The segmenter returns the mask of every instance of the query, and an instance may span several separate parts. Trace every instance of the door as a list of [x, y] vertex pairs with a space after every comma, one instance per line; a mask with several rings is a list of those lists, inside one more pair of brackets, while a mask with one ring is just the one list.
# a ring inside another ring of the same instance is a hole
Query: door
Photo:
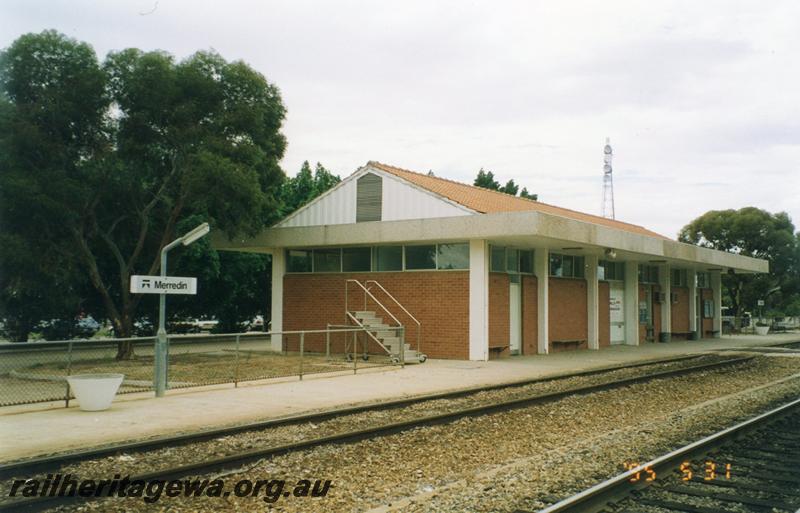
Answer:
[[624, 284], [620, 283], [611, 282], [610, 289], [609, 309], [610, 321], [610, 340], [611, 344], [625, 344], [625, 329], [624, 306]]
[[[519, 281], [519, 276], [511, 275], [511, 279], [509, 293], [509, 315], [510, 329], [509, 333], [510, 339], [509, 345], [511, 354], [521, 354], [521, 323], [522, 319], [521, 304], [521, 285]], [[514, 279], [516, 277], [516, 283]]]

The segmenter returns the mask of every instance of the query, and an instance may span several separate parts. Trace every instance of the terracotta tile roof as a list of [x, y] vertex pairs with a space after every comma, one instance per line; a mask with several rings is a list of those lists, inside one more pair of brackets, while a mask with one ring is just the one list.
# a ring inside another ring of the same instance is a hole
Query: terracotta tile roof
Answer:
[[465, 184], [442, 178], [403, 169], [371, 160], [368, 165], [379, 170], [395, 175], [411, 183], [480, 213], [492, 213], [522, 211], [535, 211], [589, 223], [601, 225], [647, 236], [664, 239], [668, 238], [638, 225], [622, 222], [547, 204], [541, 202], [513, 196], [501, 192]]

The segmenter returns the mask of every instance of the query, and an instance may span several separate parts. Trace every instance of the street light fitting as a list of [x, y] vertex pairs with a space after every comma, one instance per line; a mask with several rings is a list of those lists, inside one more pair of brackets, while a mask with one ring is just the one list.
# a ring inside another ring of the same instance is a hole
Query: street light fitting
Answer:
[[181, 239], [181, 243], [185, 246], [187, 246], [209, 233], [210, 229], [209, 225], [206, 221], [184, 235]]

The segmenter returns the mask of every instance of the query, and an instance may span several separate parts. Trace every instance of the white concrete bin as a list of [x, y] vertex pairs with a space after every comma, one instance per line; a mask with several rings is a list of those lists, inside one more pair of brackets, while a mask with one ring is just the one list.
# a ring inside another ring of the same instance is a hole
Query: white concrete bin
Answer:
[[79, 408], [84, 411], [101, 411], [109, 409], [114, 398], [124, 378], [124, 374], [117, 374], [110, 373], [106, 374], [80, 374], [68, 376], [67, 380], [75, 396], [79, 403]]
[[758, 335], [767, 335], [769, 331], [770, 327], [768, 326], [757, 326], [756, 325], [755, 330]]

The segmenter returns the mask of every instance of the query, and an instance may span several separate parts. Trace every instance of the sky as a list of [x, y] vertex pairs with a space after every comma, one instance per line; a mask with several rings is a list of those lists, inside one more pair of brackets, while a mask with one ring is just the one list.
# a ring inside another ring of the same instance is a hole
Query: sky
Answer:
[[228, 60], [244, 60], [279, 88], [288, 111], [283, 130], [289, 145], [281, 166], [288, 175], [296, 174], [304, 160], [319, 162], [344, 178], [370, 159], [471, 184], [480, 167], [492, 171], [502, 183], [510, 179], [539, 195], [540, 201], [595, 214], [601, 213], [603, 148], [607, 136], [614, 150], [613, 170], [616, 217], [674, 238], [682, 226], [709, 210], [755, 206], [773, 212], [786, 211], [800, 228], [800, 3], [792, 1], [588, 2], [558, 1], [405, 1], [399, 2], [143, 0], [88, 1], [80, 0], [5, 0], [0, 7], [0, 48], [5, 48], [23, 33], [54, 29], [92, 45], [101, 59], [110, 51], [131, 47], [167, 51], [182, 60], [198, 50], [214, 49]]

